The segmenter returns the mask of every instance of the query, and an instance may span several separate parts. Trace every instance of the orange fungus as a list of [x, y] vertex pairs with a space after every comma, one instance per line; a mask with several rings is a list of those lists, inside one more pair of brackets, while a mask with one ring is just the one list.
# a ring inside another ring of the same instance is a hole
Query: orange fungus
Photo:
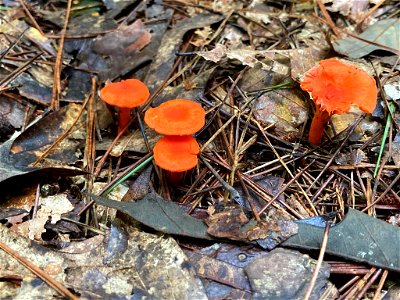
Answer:
[[175, 99], [163, 103], [159, 106], [155, 108], [151, 108], [146, 111], [144, 119], [147, 125], [158, 133], [166, 135], [178, 135], [180, 136], [193, 134], [202, 128], [205, 123], [205, 111], [200, 104], [191, 100], [181, 99]]
[[333, 58], [320, 61], [319, 65], [309, 70], [305, 75], [299, 86], [304, 90], [309, 92], [316, 105], [316, 112], [311, 124], [309, 135], [309, 142], [315, 145], [319, 144], [322, 137], [324, 128], [329, 119], [332, 114], [340, 114], [349, 112], [352, 106], [356, 106], [365, 112], [372, 113], [376, 105], [378, 91], [376, 85], [375, 79], [362, 69], [354, 65]]
[[119, 108], [119, 113], [118, 132], [122, 131], [122, 129], [126, 127], [130, 120], [130, 110], [143, 104], [144, 104], [149, 97], [150, 93], [148, 89], [144, 83], [139, 80], [135, 79], [130, 79], [126, 80], [123, 80], [119, 82], [115, 82], [107, 84], [100, 92], [100, 98], [105, 102], [110, 105], [115, 106]]
[[158, 141], [155, 145], [153, 149], [154, 159], [155, 163], [161, 168], [168, 171], [173, 172], [183, 172], [189, 170], [193, 168], [197, 165], [198, 160], [197, 156], [200, 150], [199, 146], [197, 142], [193, 137], [189, 136], [165, 136]]

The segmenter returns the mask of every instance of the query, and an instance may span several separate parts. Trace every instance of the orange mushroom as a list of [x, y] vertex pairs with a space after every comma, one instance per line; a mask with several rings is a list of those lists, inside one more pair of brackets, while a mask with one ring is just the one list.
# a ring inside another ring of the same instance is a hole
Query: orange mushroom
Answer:
[[163, 103], [159, 106], [155, 108], [151, 108], [146, 111], [144, 119], [147, 125], [158, 133], [166, 135], [192, 135], [203, 127], [205, 123], [205, 111], [201, 106], [201, 105], [191, 100], [181, 99], [175, 99]]
[[149, 97], [150, 93], [148, 89], [144, 83], [139, 80], [135, 79], [129, 79], [127, 80], [123, 80], [119, 82], [115, 82], [107, 84], [100, 92], [100, 98], [105, 102], [110, 105], [118, 107], [119, 111], [118, 132], [121, 132], [128, 124], [130, 120], [130, 113], [132, 109], [141, 105], [144, 104]]
[[324, 128], [329, 119], [332, 114], [340, 114], [349, 112], [352, 106], [356, 106], [364, 112], [372, 113], [376, 105], [378, 92], [374, 78], [365, 71], [354, 65], [334, 58], [320, 61], [319, 65], [315, 66], [307, 72], [300, 85], [303, 90], [309, 92], [316, 105], [316, 111], [312, 121], [309, 133], [309, 142], [315, 145], [319, 144], [323, 134]]
[[171, 183], [177, 183], [182, 179], [186, 171], [193, 169], [197, 164], [198, 160], [197, 156], [200, 150], [200, 148], [196, 140], [191, 136], [165, 136], [158, 141], [153, 148], [154, 160], [159, 167], [167, 171], [167, 177]]

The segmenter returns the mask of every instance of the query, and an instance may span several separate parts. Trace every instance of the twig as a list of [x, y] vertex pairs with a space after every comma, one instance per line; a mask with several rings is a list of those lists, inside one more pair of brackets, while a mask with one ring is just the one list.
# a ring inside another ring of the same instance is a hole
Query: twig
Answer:
[[0, 81], [0, 88], [2, 88], [9, 82], [19, 75], [21, 73], [30, 67], [30, 64], [43, 54], [43, 52], [40, 52], [29, 60], [24, 64], [5, 77]]
[[213, 174], [225, 189], [229, 192], [231, 199], [240, 204], [243, 204], [243, 200], [237, 190], [235, 189], [222, 179], [222, 178], [218, 173], [205, 159], [201, 157], [202, 162], [203, 162], [206, 166]]
[[367, 291], [376, 280], [382, 272], [382, 269], [377, 269], [375, 273], [373, 275], [368, 281], [357, 295], [355, 298], [355, 300], [359, 300], [364, 296]]
[[310, 297], [318, 277], [318, 274], [322, 265], [323, 260], [327, 245], [328, 241], [329, 231], [331, 222], [329, 219], [326, 223], [325, 227], [324, 234], [320, 251], [317, 263], [315, 267], [313, 275], [311, 279], [305, 295], [303, 300], [308, 300]]
[[24, 11], [27, 15], [30, 20], [33, 24], [35, 28], [39, 31], [42, 36], [44, 36], [44, 34], [41, 28], [38, 24], [26, 5], [24, 0], [21, 0], [19, 1]]
[[35, 166], [40, 162], [58, 145], [59, 145], [72, 130], [80, 118], [83, 113], [88, 102], [91, 97], [88, 97], [83, 104], [76, 118], [69, 128], [49, 147], [46, 151], [32, 163], [32, 166]]
[[279, 198], [281, 194], [285, 192], [286, 189], [302, 175], [307, 169], [311, 167], [311, 165], [316, 161], [314, 160], [309, 164], [302, 170], [297, 173], [288, 183], [284, 185], [278, 193], [276, 193], [272, 199], [268, 201], [268, 202], [258, 213], [259, 217], [276, 199], [278, 199]]
[[340, 37], [340, 33], [339, 31], [335, 25], [328, 12], [324, 4], [321, 0], [316, 0], [317, 3], [327, 23], [336, 36]]
[[51, 107], [52, 110], [59, 110], [60, 106], [60, 101], [61, 85], [60, 78], [61, 74], [62, 58], [63, 50], [64, 46], [65, 36], [67, 29], [72, 4], [72, 0], [68, 0], [67, 5], [64, 24], [61, 34], [61, 38], [59, 43], [58, 48], [54, 69], [53, 84], [52, 92]]
[[309, 187], [306, 192], [309, 192], [311, 189], [315, 184], [322, 176], [325, 172], [330, 166], [346, 143], [349, 138], [351, 134], [362, 119], [362, 118], [361, 114], [359, 117], [350, 128], [346, 137], [342, 142], [338, 148], [334, 153], [331, 158], [326, 164], [322, 170], [314, 181]]
[[[256, 124], [263, 136], [268, 145], [271, 149], [276, 157], [280, 160], [280, 162], [285, 169], [292, 178], [294, 178], [293, 174], [287, 165], [281, 157], [274, 147], [258, 121], [254, 120], [252, 121], [256, 123]], [[309, 196], [307, 194], [308, 191], [305, 191], [297, 181], [294, 181], [299, 188], [302, 194], [303, 194], [315, 215], [319, 215], [313, 204], [310, 200]]]
[[381, 291], [384, 284], [388, 275], [388, 270], [384, 270], [384, 271], [376, 289], [374, 296], [372, 300], [380, 300], [381, 298]]

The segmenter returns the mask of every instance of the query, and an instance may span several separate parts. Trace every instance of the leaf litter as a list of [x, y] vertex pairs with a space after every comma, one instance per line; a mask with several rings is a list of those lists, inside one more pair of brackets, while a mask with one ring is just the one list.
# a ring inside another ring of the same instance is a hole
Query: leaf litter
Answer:
[[[66, 33], [62, 32], [68, 7], [62, 1], [48, 5], [5, 2], [0, 24], [1, 96], [0, 116], [1, 134], [0, 159], [2, 198], [0, 214], [3, 223], [0, 244], [6, 244], [44, 270], [80, 298], [141, 298], [218, 299], [224, 298], [245, 299], [310, 299], [361, 298], [370, 293], [377, 299], [389, 289], [385, 276], [399, 272], [397, 246], [391, 242], [400, 233], [395, 221], [400, 202], [398, 186], [399, 151], [398, 78], [398, 16], [392, 2], [296, 1], [284, 4], [261, 1], [176, 1], [145, 2], [118, 1], [73, 3]], [[349, 114], [332, 117], [319, 148], [306, 143], [309, 125], [315, 109], [308, 96], [299, 89], [298, 82], [308, 70], [322, 60], [340, 54], [352, 59], [361, 58], [371, 66], [381, 89], [377, 108], [372, 115]], [[142, 122], [145, 109], [175, 98], [187, 98], [198, 102], [207, 110], [206, 125], [196, 136], [202, 149], [198, 165], [177, 184], [167, 183], [164, 171], [151, 166], [151, 150], [159, 137]], [[116, 139], [115, 111], [98, 101], [97, 93], [106, 82], [130, 78], [142, 79], [152, 92], [150, 100], [135, 113], [128, 133]], [[35, 276], [17, 263], [1, 276], [1, 297], [52, 296], [67, 293], [35, 282]], [[349, 261], [357, 262], [363, 273], [348, 276]], [[320, 264], [314, 249], [330, 255]], [[56, 59], [57, 47], [65, 37], [61, 59]], [[44, 263], [37, 260], [44, 255], [55, 257]], [[8, 262], [8, 253], [1, 251], [1, 262]], [[285, 250], [287, 246], [298, 248], [301, 252]], [[327, 236], [322, 233], [334, 221]], [[392, 226], [376, 219], [391, 220]]]

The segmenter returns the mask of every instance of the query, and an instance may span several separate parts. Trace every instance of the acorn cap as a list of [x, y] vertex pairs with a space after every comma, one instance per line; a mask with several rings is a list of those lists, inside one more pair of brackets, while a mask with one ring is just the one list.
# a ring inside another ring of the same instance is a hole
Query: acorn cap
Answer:
[[168, 171], [175, 172], [183, 172], [189, 170], [193, 168], [197, 165], [198, 160], [197, 155], [200, 150], [200, 148], [197, 142], [193, 137], [189, 136], [165, 136], [158, 141], [155, 145], [153, 149], [154, 159], [155, 163], [161, 168]]
[[159, 106], [155, 108], [149, 108], [145, 113], [144, 119], [147, 125], [158, 133], [166, 135], [192, 135], [201, 129], [205, 123], [205, 111], [201, 106], [201, 105], [191, 100], [181, 99], [175, 99], [163, 103]]

